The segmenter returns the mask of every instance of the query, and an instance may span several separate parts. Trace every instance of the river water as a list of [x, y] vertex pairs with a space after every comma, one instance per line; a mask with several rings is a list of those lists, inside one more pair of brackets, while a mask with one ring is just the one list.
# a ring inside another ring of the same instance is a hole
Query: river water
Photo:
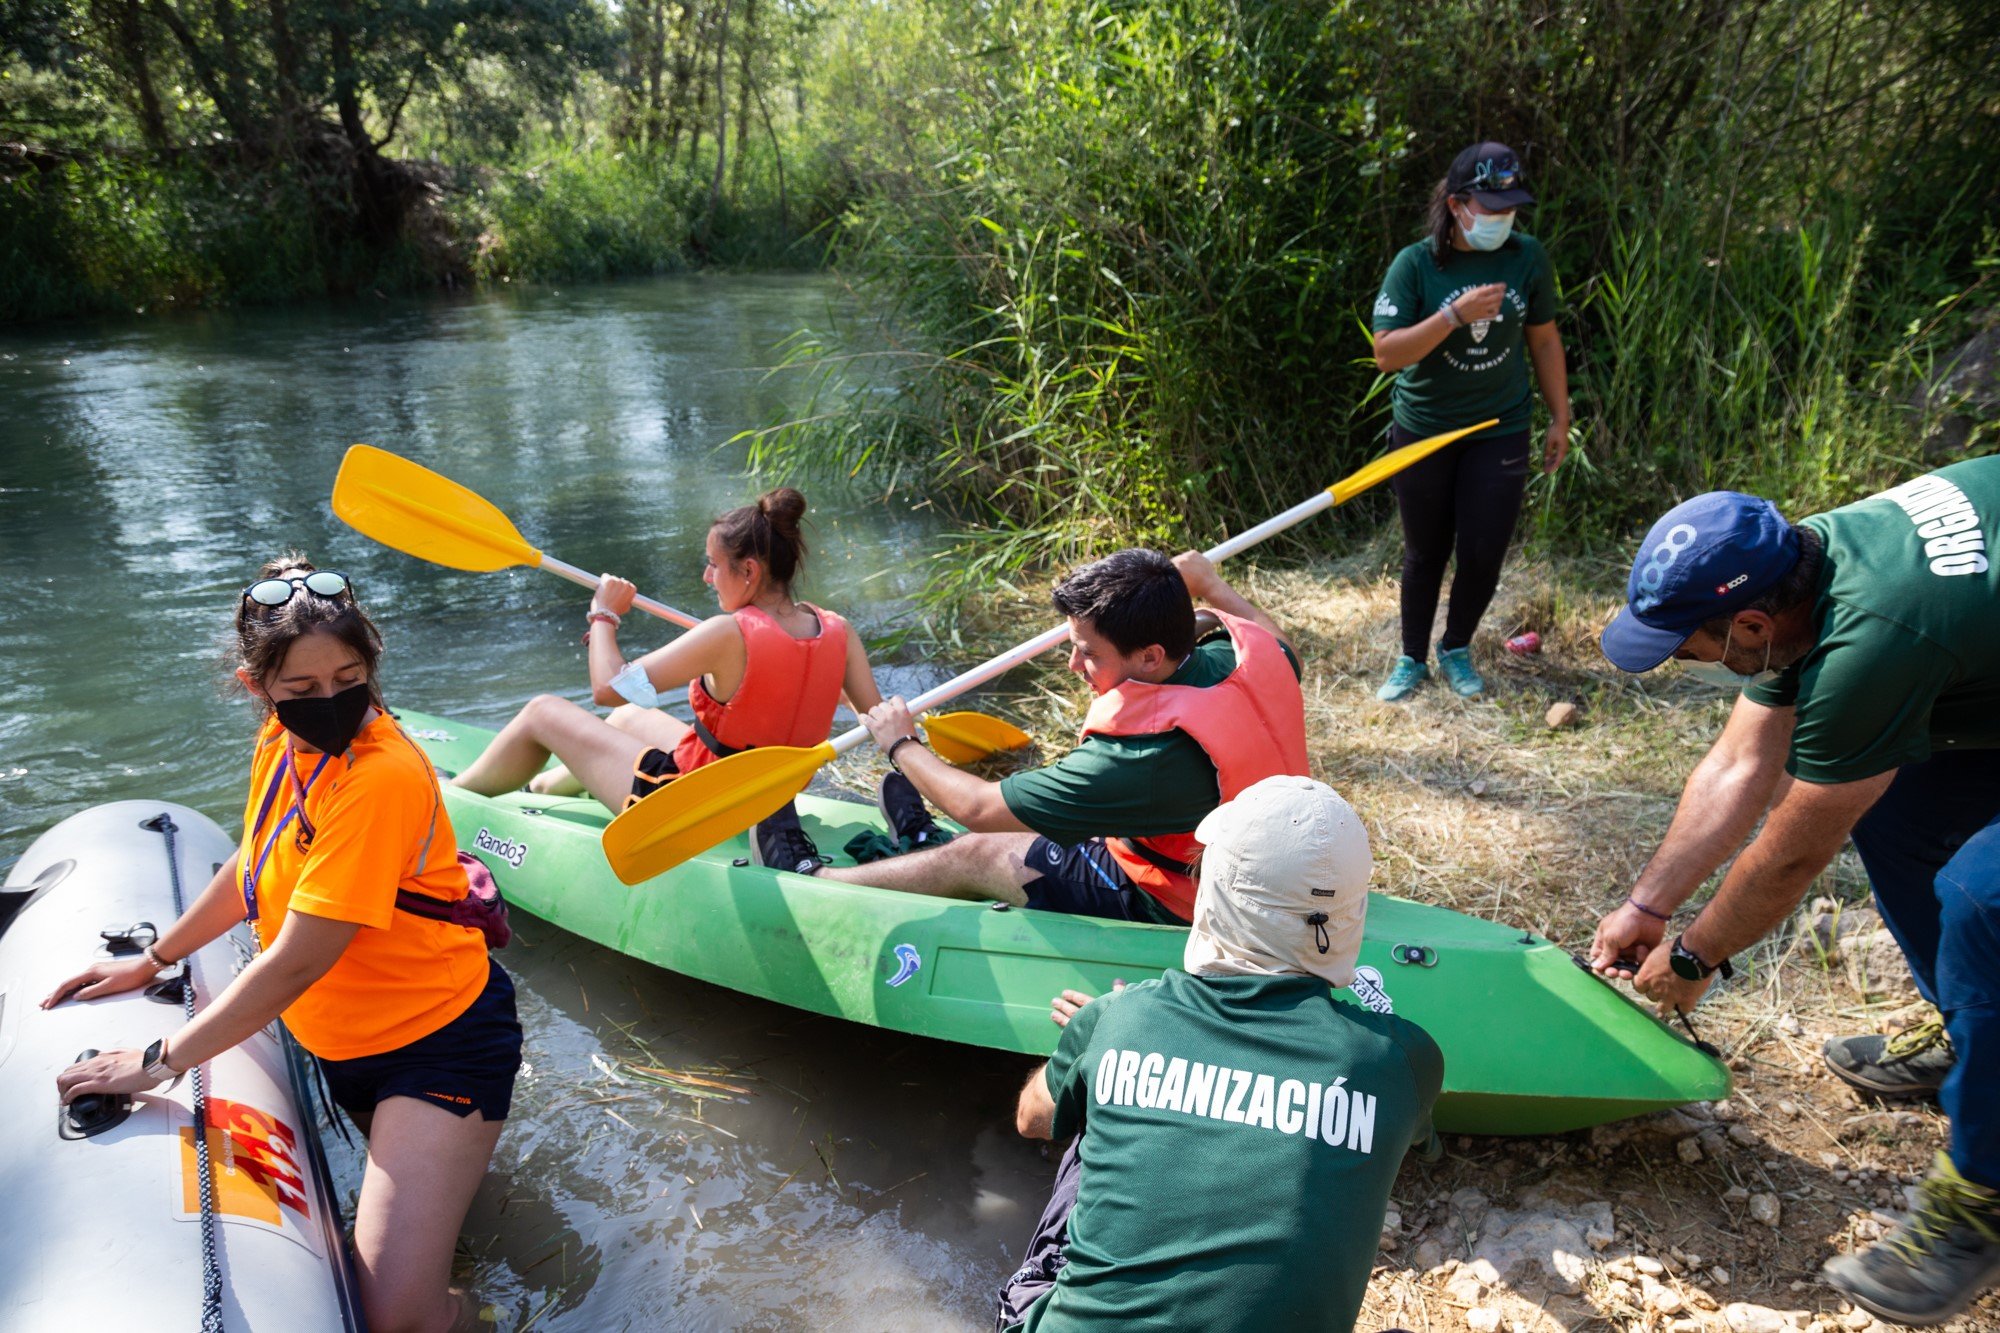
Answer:
[[[441, 570], [376, 546], [334, 519], [327, 501], [343, 449], [361, 440], [406, 454], [493, 499], [541, 549], [578, 565], [628, 574], [649, 594], [698, 615], [714, 609], [701, 581], [701, 536], [712, 515], [750, 495], [731, 436], [802, 402], [805, 386], [764, 375], [781, 337], [827, 320], [837, 294], [823, 278], [707, 276], [594, 288], [508, 292], [459, 301], [374, 301], [337, 307], [227, 312], [0, 333], [0, 859], [67, 814], [107, 800], [149, 797], [186, 801], [233, 830], [241, 817], [251, 713], [220, 690], [222, 638], [238, 591], [263, 558], [292, 545], [350, 575], [385, 635], [385, 687], [393, 702], [496, 727], [533, 692], [586, 693], [578, 631], [588, 594], [538, 571], [473, 574]], [[521, 930], [502, 960], [519, 982], [527, 1061], [508, 1129], [465, 1229], [470, 1279], [517, 1328], [981, 1327], [1038, 1211], [1053, 1167], [1011, 1130], [1012, 1097], [1030, 1062], [807, 1015], [659, 971], [517, 914]], [[878, 633], [905, 614], [934, 530], [919, 512], [821, 496], [806, 591]], [[619, 1079], [620, 1061], [689, 1071], [730, 1088], [705, 1099]], [[885, 686], [920, 689], [941, 664], [888, 664]], [[347, 1189], [359, 1181], [354, 1150], [329, 1144]], [[660, 637], [628, 621], [630, 648]]]

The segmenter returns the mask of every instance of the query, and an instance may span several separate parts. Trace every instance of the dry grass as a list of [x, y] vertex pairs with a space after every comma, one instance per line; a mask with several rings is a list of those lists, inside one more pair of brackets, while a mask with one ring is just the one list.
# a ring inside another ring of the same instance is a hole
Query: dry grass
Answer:
[[[1686, 776], [1724, 722], [1730, 699], [1667, 671], [1639, 679], [1615, 673], [1596, 651], [1595, 635], [1618, 603], [1622, 574], [1603, 566], [1517, 563], [1506, 576], [1474, 651], [1490, 685], [1484, 699], [1462, 702], [1434, 683], [1408, 705], [1380, 705], [1372, 693], [1397, 650], [1394, 553], [1381, 546], [1360, 556], [1303, 570], [1230, 569], [1244, 593], [1273, 612], [1301, 650], [1314, 771], [1353, 802], [1371, 827], [1378, 889], [1527, 927], [1577, 951], [1587, 946], [1599, 915], [1622, 897], [1665, 831]], [[1712, 995], [1698, 1015], [1703, 1034], [1723, 1048], [1738, 1090], [1721, 1112], [1739, 1138], [1698, 1164], [1685, 1164], [1667, 1139], [1602, 1133], [1536, 1140], [1456, 1139], [1437, 1168], [1407, 1167], [1397, 1187], [1402, 1233], [1376, 1273], [1362, 1327], [1464, 1330], [1466, 1307], [1444, 1287], [1473, 1238], [1452, 1233], [1445, 1201], [1470, 1186], [1506, 1206], [1532, 1185], [1612, 1203], [1620, 1234], [1607, 1253], [1658, 1256], [1686, 1307], [1673, 1316], [1635, 1305], [1632, 1290], [1599, 1272], [1578, 1296], [1526, 1291], [1483, 1298], [1504, 1310], [1502, 1327], [1624, 1329], [1727, 1328], [1719, 1307], [1738, 1300], [1799, 1313], [1798, 1327], [1840, 1328], [1845, 1306], [1815, 1276], [1827, 1255], [1867, 1239], [1873, 1209], [1895, 1206], [1947, 1137], [1935, 1109], [1866, 1106], [1822, 1070], [1817, 1048], [1827, 1036], [1899, 1026], [1922, 1012], [1908, 992], [1862, 993], [1801, 934], [1786, 928], [1739, 959], [1739, 980]], [[1053, 653], [988, 706], [1027, 724], [1053, 749], [1075, 731], [1085, 696]], [[1046, 620], [1046, 601], [1027, 593], [982, 609], [980, 630], [1000, 641]], [[1849, 852], [1813, 891], [1853, 905], [1866, 901], [1866, 882]], [[1725, 1193], [1735, 1185], [1781, 1197], [1784, 1219], [1776, 1229], [1756, 1224]], [[2000, 1327], [2000, 1299], [1990, 1296], [1951, 1330]], [[1545, 644], [1539, 656], [1518, 659], [1500, 647], [1505, 637], [1536, 629]], [[1550, 704], [1567, 699], [1582, 710], [1576, 726], [1551, 731], [1543, 721]]]

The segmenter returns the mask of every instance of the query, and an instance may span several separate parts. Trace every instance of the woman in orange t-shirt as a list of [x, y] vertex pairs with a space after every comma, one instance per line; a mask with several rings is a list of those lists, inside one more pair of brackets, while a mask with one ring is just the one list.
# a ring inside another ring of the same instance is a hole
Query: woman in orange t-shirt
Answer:
[[145, 1091], [232, 1047], [277, 1017], [320, 1063], [334, 1098], [368, 1137], [368, 1162], [356, 1209], [354, 1245], [366, 1319], [373, 1330], [479, 1328], [477, 1301], [448, 1284], [455, 1240], [507, 1116], [522, 1045], [511, 980], [489, 957], [481, 931], [398, 906], [403, 893], [449, 902], [470, 891], [433, 768], [384, 706], [376, 681], [381, 640], [342, 574], [318, 570], [295, 554], [269, 563], [240, 599], [236, 617], [237, 677], [265, 714], [256, 743], [242, 845], [193, 904], [138, 960], [94, 964], [58, 987], [43, 1006], [131, 990], [247, 919], [255, 929], [262, 951], [195, 1019], [148, 1051], [112, 1050], [72, 1066], [57, 1078], [61, 1096]]

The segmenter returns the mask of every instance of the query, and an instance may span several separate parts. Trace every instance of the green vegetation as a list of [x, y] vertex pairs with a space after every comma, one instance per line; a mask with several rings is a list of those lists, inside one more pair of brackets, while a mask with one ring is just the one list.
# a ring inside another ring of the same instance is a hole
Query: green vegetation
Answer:
[[[1535, 489], [1534, 530], [1571, 544], [1623, 531], [1674, 496], [1722, 484], [1762, 490], [1806, 511], [1918, 464], [1922, 424], [1905, 404], [1925, 372], [1991, 301], [2000, 161], [2000, 10], [1976, 0], [1922, 0], [1891, 8], [1847, 0], [1577, 0], [1576, 4], [1269, 4], [1230, 0], [1004, 0], [972, 11], [941, 0], [850, 17], [897, 76], [857, 87], [857, 123], [895, 127], [862, 146], [872, 187], [854, 204], [841, 240], [843, 263], [875, 280], [907, 339], [905, 393], [889, 406], [836, 406], [757, 437], [762, 462], [923, 486], [953, 506], [972, 538], [940, 566], [940, 594], [1123, 539], [1197, 543], [1325, 485], [1380, 449], [1388, 387], [1369, 360], [1365, 318], [1389, 257], [1419, 233], [1429, 192], [1455, 150], [1478, 137], [1520, 148], [1541, 203], [1524, 224], [1550, 247], [1562, 282], [1578, 429], [1572, 465]], [[835, 366], [839, 339], [802, 339], [794, 360]], [[1355, 506], [1365, 520], [1388, 512], [1381, 497]]]
[[667, 271], [700, 263], [810, 265], [824, 258], [819, 234], [845, 199], [828, 159], [814, 150], [801, 58], [817, 22], [810, 10], [755, 0], [369, 0], [0, 0], [0, 321], [27, 320], [80, 312], [460, 284], [496, 276], [570, 280]]

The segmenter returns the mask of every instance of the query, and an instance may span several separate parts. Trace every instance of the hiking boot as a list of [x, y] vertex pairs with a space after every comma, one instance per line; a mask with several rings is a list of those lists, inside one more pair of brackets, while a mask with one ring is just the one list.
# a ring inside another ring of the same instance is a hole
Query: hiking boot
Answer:
[[878, 796], [878, 809], [904, 852], [948, 843], [954, 835], [937, 824], [921, 795], [910, 780], [900, 772], [892, 771], [882, 781]]
[[1388, 678], [1376, 691], [1377, 699], [1386, 702], [1399, 702], [1409, 697], [1429, 676], [1429, 668], [1425, 663], [1405, 655], [1398, 658]]
[[1474, 697], [1482, 693], [1485, 687], [1483, 678], [1473, 665], [1469, 646], [1449, 650], [1439, 649], [1438, 654], [1441, 674], [1454, 693], [1461, 697]]
[[810, 836], [803, 830], [794, 805], [790, 802], [755, 827], [752, 839], [752, 862], [756, 865], [804, 875], [814, 875], [826, 865]]
[[1834, 1074], [1857, 1089], [1884, 1098], [1935, 1098], [1955, 1062], [1955, 1056], [1941, 1019], [1932, 1019], [1893, 1036], [1867, 1035], [1829, 1039], [1823, 1046], [1823, 1059]]
[[1939, 1153], [1931, 1173], [1922, 1184], [1916, 1209], [1883, 1240], [1859, 1252], [1830, 1259], [1824, 1269], [1826, 1280], [1851, 1302], [1890, 1322], [1909, 1325], [1933, 1325], [1950, 1319], [2000, 1278], [2000, 1192], [1977, 1185], [1960, 1176], [1944, 1153]]

